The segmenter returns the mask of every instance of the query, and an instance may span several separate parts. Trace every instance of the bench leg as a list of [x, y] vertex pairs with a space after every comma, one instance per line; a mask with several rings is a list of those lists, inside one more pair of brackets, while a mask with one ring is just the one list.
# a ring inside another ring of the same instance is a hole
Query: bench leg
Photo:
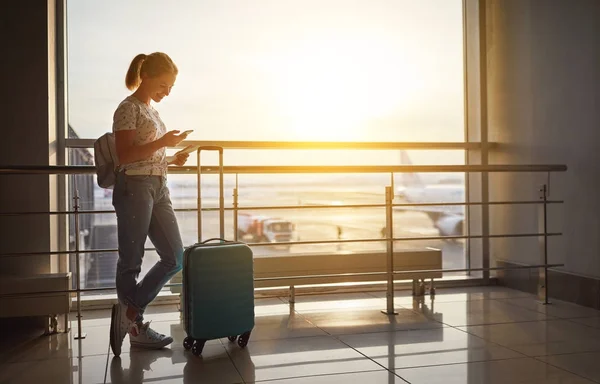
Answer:
[[58, 333], [58, 315], [54, 314], [50, 314], [52, 315], [48, 315], [46, 323], [44, 335], [50, 335]]
[[289, 288], [289, 302], [290, 304], [294, 304], [295, 302], [295, 286], [293, 285], [292, 284]]
[[424, 279], [417, 279], [413, 280], [413, 296], [417, 296], [420, 297], [425, 295], [425, 284]]
[[45, 326], [44, 335], [51, 335], [51, 315], [47, 315], [49, 316], [45, 317], [45, 323], [44, 321]]

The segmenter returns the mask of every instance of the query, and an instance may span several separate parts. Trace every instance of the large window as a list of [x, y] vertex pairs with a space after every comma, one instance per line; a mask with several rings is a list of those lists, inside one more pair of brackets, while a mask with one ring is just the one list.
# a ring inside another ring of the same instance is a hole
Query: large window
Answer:
[[207, 140], [347, 140], [370, 141], [464, 141], [463, 100], [462, 2], [458, 0], [319, 1], [291, 0], [263, 1], [236, 1], [226, 0], [169, 2], [140, 0], [79, 0], [68, 2], [68, 45], [69, 121], [81, 138], [97, 137], [111, 127], [113, 110], [128, 93], [124, 85], [124, 75], [135, 54], [165, 51], [181, 69], [174, 90], [158, 107], [169, 128], [194, 129], [193, 138]]
[[[68, 116], [71, 138], [94, 139], [111, 130], [113, 113], [120, 101], [130, 93], [124, 86], [125, 72], [136, 53], [167, 52], [180, 69], [172, 94], [156, 106], [169, 129], [194, 130], [191, 140], [246, 141], [305, 141], [460, 142], [464, 140], [463, 24], [461, 0], [277, 1], [214, 1], [80, 0], [67, 2], [68, 44]], [[384, 188], [391, 183], [390, 174], [350, 175], [243, 175], [238, 180], [241, 206], [285, 205], [354, 204], [383, 202]], [[372, 150], [366, 151], [228, 150], [225, 161], [231, 165], [308, 165], [357, 164], [386, 165], [407, 163], [424, 164], [464, 164], [464, 151], [408, 151]], [[315, 212], [305, 209], [282, 211], [246, 210], [244, 214], [282, 219], [272, 223], [270, 235], [277, 236], [276, 229], [292, 229], [292, 240], [323, 240], [380, 237], [386, 220], [383, 209], [342, 209]], [[455, 174], [394, 175], [396, 202], [464, 202], [464, 176]], [[441, 212], [396, 210], [396, 236], [428, 236], [463, 234], [464, 208], [440, 207]], [[108, 214], [87, 219], [85, 247], [112, 248], [115, 244], [115, 216]], [[87, 286], [112, 285], [111, 273], [117, 255], [89, 255], [85, 261]], [[174, 203], [177, 208], [195, 208], [195, 177], [170, 175]], [[465, 266], [463, 241], [437, 241], [411, 242], [410, 246], [433, 245], [444, 249], [444, 267]], [[276, 252], [326, 252], [383, 249], [384, 243], [294, 246]], [[181, 211], [178, 215], [185, 244], [196, 241], [196, 213]], [[110, 192], [95, 187], [95, 192], [81, 198], [96, 209], [112, 209]], [[214, 204], [216, 178], [208, 177], [202, 182], [207, 204]], [[267, 241], [234, 228], [231, 214], [227, 215], [227, 236], [239, 235], [248, 240]], [[214, 234], [216, 216], [206, 214], [207, 236]], [[229, 205], [235, 176], [227, 176], [226, 194]], [[151, 251], [144, 262], [145, 269], [157, 258]], [[273, 254], [267, 247], [256, 247], [257, 255]]]

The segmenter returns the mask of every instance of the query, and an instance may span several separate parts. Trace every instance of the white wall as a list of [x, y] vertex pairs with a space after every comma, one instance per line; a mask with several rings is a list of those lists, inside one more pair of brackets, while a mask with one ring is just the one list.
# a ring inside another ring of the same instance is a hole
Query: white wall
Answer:
[[[482, 0], [486, 7], [487, 83], [489, 140], [500, 144], [490, 155], [490, 164], [566, 164], [569, 168], [567, 173], [552, 175], [550, 181], [550, 199], [565, 199], [566, 203], [563, 207], [553, 207], [550, 211], [550, 230], [563, 231], [564, 237], [551, 240], [550, 262], [565, 263], [565, 272], [600, 278], [600, 206], [599, 202], [600, 172], [600, 107], [599, 102], [600, 72], [600, 2], [596, 0]], [[532, 174], [503, 174], [491, 176], [490, 200], [525, 199], [536, 198], [538, 186], [546, 181], [546, 175]], [[491, 233], [535, 232], [538, 228], [534, 209], [495, 209], [491, 210]], [[530, 263], [538, 263], [540, 254], [537, 239], [529, 240], [496, 240], [492, 242], [492, 257]]]

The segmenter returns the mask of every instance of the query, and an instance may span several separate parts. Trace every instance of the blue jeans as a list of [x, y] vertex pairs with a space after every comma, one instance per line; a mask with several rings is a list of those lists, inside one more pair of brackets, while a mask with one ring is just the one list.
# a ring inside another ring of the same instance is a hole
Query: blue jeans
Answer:
[[[142, 321], [142, 315], [146, 307], [158, 294], [163, 287], [175, 274], [181, 270], [184, 250], [177, 222], [166, 183], [166, 178], [161, 176], [129, 176], [119, 171], [113, 193], [113, 203], [117, 216], [119, 258], [117, 263], [116, 282], [117, 295], [120, 301], [135, 308], [139, 311], [138, 321]], [[145, 244], [148, 236], [156, 249], [160, 259], [148, 272], [141, 281], [137, 281], [141, 268]]]

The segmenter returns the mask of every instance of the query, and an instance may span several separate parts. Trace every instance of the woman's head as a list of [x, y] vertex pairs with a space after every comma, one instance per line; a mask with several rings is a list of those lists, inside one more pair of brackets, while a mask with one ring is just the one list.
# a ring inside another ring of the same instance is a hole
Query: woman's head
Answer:
[[144, 54], [138, 54], [132, 61], [127, 72], [125, 82], [128, 89], [134, 90], [142, 86], [152, 99], [158, 102], [165, 96], [169, 95], [171, 89], [174, 84], [178, 71], [176, 66], [167, 54], [160, 52], [155, 52], [148, 55]]

